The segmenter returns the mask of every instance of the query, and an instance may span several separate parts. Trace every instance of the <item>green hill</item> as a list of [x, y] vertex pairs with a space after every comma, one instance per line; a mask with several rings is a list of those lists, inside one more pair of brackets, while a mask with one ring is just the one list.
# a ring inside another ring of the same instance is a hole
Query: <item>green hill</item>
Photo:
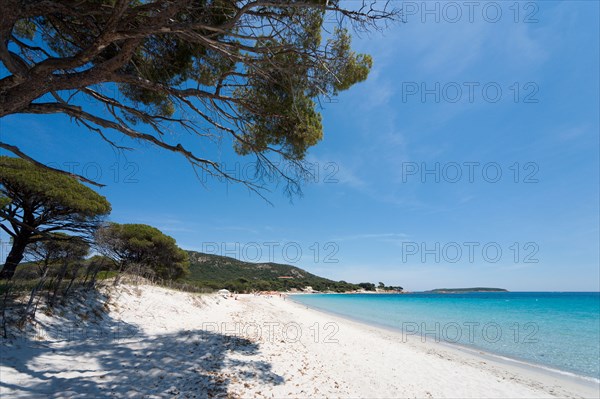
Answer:
[[190, 274], [185, 278], [187, 282], [195, 285], [217, 289], [226, 288], [233, 291], [274, 290], [302, 289], [307, 286], [311, 286], [315, 290], [340, 292], [359, 289], [359, 286], [342, 281], [338, 282], [317, 276], [297, 267], [285, 264], [271, 263], [252, 263], [238, 260], [234, 258], [192, 251], [188, 251], [190, 258]]
[[[315, 275], [297, 267], [286, 264], [270, 263], [254, 263], [242, 261], [229, 257], [202, 253], [194, 251], [188, 251], [190, 261], [189, 274], [178, 281], [201, 288], [218, 289], [225, 288], [231, 291], [243, 292], [262, 291], [285, 291], [295, 289], [301, 290], [308, 286], [317, 291], [324, 292], [330, 291], [341, 292], [360, 290], [374, 291], [376, 286], [372, 283], [366, 283], [354, 284], [343, 281], [335, 281]], [[39, 278], [39, 269], [36, 264], [30, 262], [20, 264], [17, 270], [17, 277], [22, 280], [33, 280]], [[105, 268], [98, 276], [99, 280], [115, 276], [117, 272], [113, 269]], [[61, 265], [50, 265], [49, 277], [57, 274]], [[81, 273], [85, 273], [87, 260], [84, 264]], [[385, 287], [391, 290], [396, 287]], [[107, 266], [112, 264], [107, 261]]]

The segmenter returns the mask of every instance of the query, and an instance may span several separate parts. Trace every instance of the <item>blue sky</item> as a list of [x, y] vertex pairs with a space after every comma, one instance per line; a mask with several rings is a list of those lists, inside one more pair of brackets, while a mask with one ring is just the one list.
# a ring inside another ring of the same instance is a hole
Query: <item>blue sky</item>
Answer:
[[[209, 179], [201, 184], [185, 161], [147, 146], [137, 146], [136, 151], [119, 155], [85, 129], [60, 116], [8, 116], [1, 121], [2, 140], [20, 146], [38, 159], [97, 178], [108, 185], [99, 191], [113, 203], [112, 221], [152, 224], [175, 238], [180, 246], [246, 259], [290, 263], [335, 280], [383, 282], [417, 290], [445, 287], [496, 286], [516, 290], [600, 290], [599, 259], [599, 2], [590, 1], [519, 2], [518, 16], [512, 2], [480, 2], [471, 15], [463, 1], [450, 8], [444, 3], [428, 2], [428, 9], [440, 11], [426, 14], [421, 2], [404, 2], [411, 14], [385, 31], [354, 37], [356, 50], [372, 54], [375, 64], [369, 80], [342, 94], [336, 103], [323, 103], [325, 139], [310, 151], [307, 158], [318, 171], [317, 182], [304, 186], [304, 196], [290, 202], [276, 186], [268, 197], [273, 206], [245, 189]], [[226, 142], [221, 148], [208, 147], [206, 152], [240, 175], [253, 160], [233, 157]]]

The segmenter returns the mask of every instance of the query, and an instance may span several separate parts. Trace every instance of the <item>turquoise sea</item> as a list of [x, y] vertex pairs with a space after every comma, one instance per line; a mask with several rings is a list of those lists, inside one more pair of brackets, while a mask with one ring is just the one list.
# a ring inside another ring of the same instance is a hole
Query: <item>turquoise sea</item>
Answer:
[[423, 293], [405, 294], [322, 294], [294, 295], [292, 299], [308, 306], [373, 324], [394, 328], [401, 331], [404, 339], [410, 335], [420, 335], [423, 340], [451, 343], [479, 349], [494, 354], [539, 365], [600, 381], [600, 293], [505, 292], [495, 293], [438, 294]]

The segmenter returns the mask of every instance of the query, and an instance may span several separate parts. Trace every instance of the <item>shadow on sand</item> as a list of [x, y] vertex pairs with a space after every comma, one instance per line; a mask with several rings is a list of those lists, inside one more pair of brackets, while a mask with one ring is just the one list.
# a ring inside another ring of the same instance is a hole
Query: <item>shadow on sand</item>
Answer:
[[[259, 345], [246, 339], [201, 330], [176, 332], [172, 334], [146, 335], [136, 326], [113, 319], [105, 314], [95, 321], [83, 321], [76, 315], [68, 314], [58, 330], [42, 325], [45, 336], [41, 339], [30, 334], [8, 341], [0, 340], [0, 373], [4, 375], [0, 380], [0, 395], [8, 397], [48, 397], [52, 398], [127, 397], [182, 397], [197, 398], [234, 396], [229, 392], [229, 385], [236, 380], [253, 380], [274, 385], [282, 384], [284, 379], [271, 371], [271, 365], [267, 362], [256, 360], [255, 356], [259, 351]], [[7, 382], [6, 376], [18, 374], [18, 378], [8, 378], [12, 382]]]

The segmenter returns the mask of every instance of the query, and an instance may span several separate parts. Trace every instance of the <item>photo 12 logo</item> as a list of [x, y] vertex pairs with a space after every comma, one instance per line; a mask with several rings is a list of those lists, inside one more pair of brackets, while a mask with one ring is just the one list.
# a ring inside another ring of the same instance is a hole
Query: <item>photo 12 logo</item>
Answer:
[[503, 164], [495, 162], [464, 161], [460, 162], [451, 161], [442, 163], [438, 162], [429, 163], [423, 162], [402, 162], [401, 169], [402, 183], [407, 183], [413, 181], [417, 181], [421, 183], [474, 183], [478, 182], [493, 183], [504, 181], [515, 183], [520, 183], [531, 184], [539, 182], [538, 176], [539, 166], [536, 162], [515, 162], [508, 164]]
[[12, 246], [12, 242], [9, 240], [4, 239], [0, 238], [0, 263], [3, 263], [8, 255], [10, 251]]
[[316, 322], [305, 328], [300, 324], [296, 322], [288, 322], [284, 323], [275, 321], [269, 322], [261, 322], [263, 323], [251, 322], [203, 322], [201, 327], [200, 334], [205, 333], [213, 334], [214, 333], [246, 339], [254, 341], [277, 342], [294, 343], [299, 342], [303, 337], [307, 337], [315, 343], [334, 344], [338, 344], [339, 342], [336, 336], [339, 331], [339, 325], [334, 322], [327, 322], [322, 324]]
[[[339, 251], [339, 245], [335, 242], [328, 241], [324, 243], [314, 242], [304, 248], [300, 243], [292, 241], [282, 242], [269, 241], [267, 242], [249, 242], [245, 243], [235, 242], [206, 242], [202, 243], [202, 253], [231, 257], [246, 262], [275, 262], [282, 261], [289, 264], [300, 262], [301, 260], [308, 261], [312, 260], [315, 263], [339, 263], [339, 259], [336, 257]], [[307, 254], [308, 258], [302, 258]]]
[[472, 104], [477, 102], [481, 102], [491, 104], [498, 103], [503, 100], [515, 103], [536, 104], [540, 102], [538, 94], [540, 89], [537, 83], [532, 81], [526, 82], [513, 82], [506, 84], [491, 81], [483, 82], [474, 81], [456, 82], [427, 82], [405, 81], [401, 85], [401, 93], [402, 103], [416, 102], [417, 103], [467, 103]]
[[72, 174], [82, 176], [87, 179], [96, 182], [106, 181], [116, 183], [134, 184], [139, 182], [138, 176], [139, 170], [139, 164], [132, 162], [123, 162], [117, 161], [113, 163], [105, 165], [97, 162], [86, 162], [68, 161], [59, 163], [52, 162], [47, 165], [52, 168], [62, 170]]
[[293, 164], [278, 162], [274, 162], [269, 166], [265, 166], [264, 163], [254, 162], [237, 162], [229, 163], [223, 162], [218, 165], [220, 170], [230, 177], [226, 179], [224, 176], [212, 173], [203, 169], [199, 170], [199, 178], [202, 183], [207, 183], [209, 178], [228, 184], [231, 182], [230, 178], [256, 184], [267, 183], [276, 183], [282, 174], [288, 176], [298, 176], [300, 180], [306, 183], [312, 183], [335, 184], [340, 182], [337, 176], [340, 169], [336, 162], [304, 162], [301, 168]]
[[539, 245], [533, 241], [522, 243], [514, 242], [504, 248], [500, 243], [489, 241], [491, 242], [448, 242], [444, 243], [438, 242], [401, 242], [402, 263], [412, 262], [427, 263], [454, 263], [463, 262], [474, 263], [478, 262], [495, 263], [508, 259], [515, 263], [539, 263], [537, 256], [539, 252]]
[[435, 342], [464, 343], [474, 344], [479, 341], [495, 344], [503, 340], [510, 340], [516, 344], [535, 344], [539, 342], [537, 335], [539, 331], [539, 327], [537, 323], [529, 322], [522, 324], [517, 322], [503, 326], [495, 322], [480, 323], [480, 322], [469, 321], [461, 323], [455, 322], [440, 323], [440, 322], [429, 323], [423, 322], [410, 322], [402, 322], [401, 328], [402, 334], [402, 342], [407, 342], [410, 336], [420, 336], [422, 343], [432, 338]]
[[68, 322], [61, 325], [54, 325], [44, 326], [37, 324], [33, 324], [31, 329], [21, 331], [23, 335], [36, 341], [42, 341], [50, 339], [54, 340], [73, 341], [116, 341], [130, 339], [137, 335], [139, 331], [139, 325], [118, 320], [109, 325], [96, 325], [90, 326], [72, 322]]
[[505, 20], [515, 23], [522, 23], [531, 24], [539, 22], [539, 5], [532, 1], [503, 1], [499, 2], [491, 1], [402, 1], [402, 20], [406, 23], [445, 23], [449, 24], [482, 22], [495, 24]]

